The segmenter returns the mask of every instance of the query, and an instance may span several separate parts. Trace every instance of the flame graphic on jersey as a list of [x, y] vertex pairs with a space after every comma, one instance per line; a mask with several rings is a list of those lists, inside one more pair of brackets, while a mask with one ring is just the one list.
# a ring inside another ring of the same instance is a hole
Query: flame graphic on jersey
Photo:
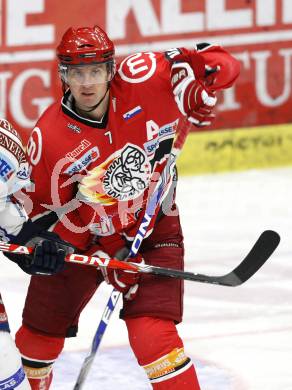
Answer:
[[97, 167], [93, 168], [82, 180], [80, 184], [79, 191], [84, 201], [101, 204], [105, 206], [115, 205], [120, 201], [131, 201], [139, 197], [147, 187], [151, 176], [151, 166], [144, 151], [136, 145], [127, 143], [123, 148], [117, 151], [112, 155], [103, 163]]
[[107, 169], [114, 159], [114, 158], [109, 159], [111, 160], [106, 161], [102, 164], [94, 168], [90, 171], [88, 173], [82, 180], [79, 187], [79, 191], [87, 202], [97, 203], [101, 204], [105, 206], [110, 206], [117, 203], [116, 199], [108, 195], [104, 192], [103, 185], [103, 180], [102, 180]]

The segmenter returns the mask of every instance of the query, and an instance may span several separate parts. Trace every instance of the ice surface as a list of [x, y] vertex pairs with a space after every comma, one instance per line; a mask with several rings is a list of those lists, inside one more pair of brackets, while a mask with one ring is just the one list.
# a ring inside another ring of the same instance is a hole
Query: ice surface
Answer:
[[[194, 360], [203, 390], [292, 390], [291, 360], [292, 349], [292, 168], [279, 169], [179, 178], [178, 199], [186, 244], [186, 269], [195, 272], [214, 274], [224, 274], [236, 266], [244, 257], [264, 229], [275, 229], [281, 236], [281, 243], [273, 256], [254, 277], [241, 287], [233, 288], [186, 282], [184, 321], [178, 328], [185, 342], [186, 351]], [[99, 351], [85, 389], [122, 390], [143, 390], [150, 389], [143, 371], [136, 363], [127, 341], [126, 329], [116, 310], [110, 323]], [[111, 290], [108, 286], [102, 286], [83, 313], [78, 337], [67, 341], [64, 353], [56, 364], [53, 390], [63, 390], [72, 389], [82, 361], [85, 356]], [[23, 302], [28, 279], [15, 265], [3, 258], [1, 267], [0, 290], [8, 312], [12, 330], [16, 331], [20, 321]]]

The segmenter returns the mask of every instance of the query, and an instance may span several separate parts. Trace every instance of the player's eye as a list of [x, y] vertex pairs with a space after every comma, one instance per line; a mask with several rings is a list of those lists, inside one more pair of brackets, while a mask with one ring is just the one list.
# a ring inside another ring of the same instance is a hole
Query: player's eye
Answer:
[[76, 77], [76, 76], [78, 77], [82, 75], [82, 74], [81, 70], [76, 68], [77, 69], [71, 69], [70, 74], [72, 75], [70, 76]]

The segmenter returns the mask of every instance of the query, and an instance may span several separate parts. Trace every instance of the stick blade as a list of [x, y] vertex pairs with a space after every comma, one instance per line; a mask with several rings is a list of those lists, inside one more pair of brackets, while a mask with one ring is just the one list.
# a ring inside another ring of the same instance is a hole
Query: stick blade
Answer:
[[265, 230], [260, 236], [248, 254], [242, 262], [231, 272], [225, 276], [223, 278], [227, 285], [236, 286], [241, 284], [245, 282], [255, 274], [269, 258], [278, 246], [280, 242], [280, 237], [278, 233], [274, 231], [270, 230]]

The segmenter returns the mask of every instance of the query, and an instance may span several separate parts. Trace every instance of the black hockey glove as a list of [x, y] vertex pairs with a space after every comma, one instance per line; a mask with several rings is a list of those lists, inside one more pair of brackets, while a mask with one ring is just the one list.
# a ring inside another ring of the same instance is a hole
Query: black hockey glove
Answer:
[[38, 227], [29, 220], [24, 225], [17, 237], [10, 242], [17, 244], [35, 247], [34, 253], [31, 255], [21, 255], [13, 253], [7, 253], [5, 254], [9, 259], [18, 264], [23, 271], [31, 275], [41, 274], [42, 275], [51, 275], [61, 271], [64, 267], [65, 263], [64, 260], [66, 255], [74, 252], [74, 247], [66, 241], [61, 240], [59, 236], [55, 233], [46, 231], [37, 231]]

